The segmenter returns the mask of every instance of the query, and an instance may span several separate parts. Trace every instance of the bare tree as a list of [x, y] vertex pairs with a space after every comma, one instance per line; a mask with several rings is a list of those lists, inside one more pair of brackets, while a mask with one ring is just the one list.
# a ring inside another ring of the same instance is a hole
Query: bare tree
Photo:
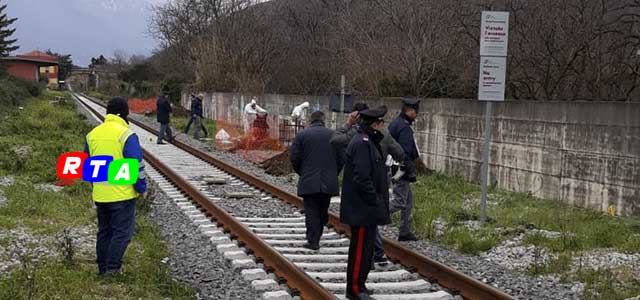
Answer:
[[264, 2], [248, 0], [170, 0], [165, 4], [155, 7], [150, 29], [164, 50], [159, 52], [183, 73], [190, 73], [198, 88], [226, 91], [326, 94], [337, 91], [339, 74], [346, 74], [354, 89], [360, 94], [384, 96], [461, 97], [475, 97], [477, 86], [480, 12], [489, 9], [510, 11], [510, 45], [507, 96], [519, 99], [554, 99], [631, 100], [639, 98], [640, 70], [639, 42], [640, 0], [454, 0], [448, 1], [426, 0], [283, 0]]

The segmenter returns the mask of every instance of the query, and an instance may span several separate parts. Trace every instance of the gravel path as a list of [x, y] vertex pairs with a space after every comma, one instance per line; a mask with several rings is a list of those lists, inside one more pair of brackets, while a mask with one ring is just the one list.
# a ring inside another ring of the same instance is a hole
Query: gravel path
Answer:
[[[561, 284], [555, 277], [533, 277], [517, 273], [477, 256], [466, 256], [427, 241], [403, 243], [409, 247], [477, 279], [497, 287], [519, 299], [535, 300], [544, 299], [556, 299], [561, 300], [580, 299], [582, 284]], [[181, 141], [201, 150], [208, 152], [215, 157], [251, 173], [264, 180], [292, 193], [296, 193], [296, 186], [297, 176], [276, 177], [265, 173], [263, 169], [235, 154], [216, 150], [210, 145], [192, 139], [182, 133], [178, 133], [176, 138]], [[132, 115], [133, 118], [154, 128], [158, 125], [153, 119], [138, 115]], [[392, 238], [397, 238], [397, 228], [384, 227], [382, 231], [385, 236]], [[227, 206], [223, 206], [236, 214], [244, 214], [240, 205]], [[337, 205], [332, 204], [332, 210], [337, 213]], [[287, 210], [286, 215], [291, 211]], [[269, 205], [264, 207], [268, 209]]]
[[39, 235], [30, 233], [28, 229], [23, 227], [8, 230], [4, 229], [0, 229], [0, 277], [8, 275], [12, 271], [26, 263], [44, 261], [48, 258], [53, 257], [61, 258], [64, 254], [64, 249], [63, 244], [67, 238], [71, 240], [72, 249], [75, 251], [75, 259], [84, 259], [93, 257], [95, 254], [95, 249], [96, 229], [95, 225], [90, 225], [71, 228], [66, 231], [53, 235]]

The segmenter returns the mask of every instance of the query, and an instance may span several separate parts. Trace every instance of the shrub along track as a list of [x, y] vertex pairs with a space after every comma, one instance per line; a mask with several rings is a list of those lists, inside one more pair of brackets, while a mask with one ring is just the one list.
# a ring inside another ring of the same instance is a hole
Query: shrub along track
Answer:
[[[173, 183], [205, 213], [207, 217], [222, 227], [258, 258], [267, 268], [271, 270], [291, 288], [299, 293], [303, 299], [336, 299], [336, 295], [327, 289], [335, 290], [335, 285], [317, 282], [294, 263], [292, 258], [298, 256], [282, 254], [252, 231], [260, 231], [255, 228], [250, 228], [214, 203], [202, 191], [176, 172], [175, 168], [171, 168], [149, 152], [144, 150], [145, 159]], [[452, 292], [470, 300], [513, 299], [512, 297], [493, 287], [461, 273], [428, 257], [409, 249], [393, 240], [383, 237], [383, 242], [386, 255], [394, 262], [400, 264], [409, 270], [417, 273], [432, 283], [436, 283]], [[303, 206], [302, 200], [298, 197], [280, 189], [275, 186], [175, 139], [172, 144], [176, 147], [201, 160], [209, 163], [212, 167], [232, 176], [254, 188], [285, 202], [301, 210]], [[103, 108], [103, 104], [88, 97], [76, 95], [76, 99], [95, 115], [103, 118], [94, 107], [96, 103]], [[349, 236], [350, 232], [349, 227], [339, 222], [338, 216], [330, 214], [329, 226], [339, 233]], [[138, 122], [130, 120], [135, 125], [155, 135], [156, 130]], [[85, 99], [89, 99], [94, 103], [85, 103]], [[254, 224], [250, 226], [262, 226], [259, 224]], [[163, 147], [172, 147], [168, 145]]]

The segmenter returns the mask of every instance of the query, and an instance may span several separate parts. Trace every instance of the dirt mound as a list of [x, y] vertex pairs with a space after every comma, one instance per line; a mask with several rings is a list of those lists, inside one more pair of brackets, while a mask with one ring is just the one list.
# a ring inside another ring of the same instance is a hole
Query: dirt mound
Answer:
[[264, 162], [262, 166], [265, 170], [266, 173], [271, 175], [278, 176], [284, 176], [290, 174], [294, 172], [291, 164], [290, 159], [289, 151], [287, 150], [279, 154]]

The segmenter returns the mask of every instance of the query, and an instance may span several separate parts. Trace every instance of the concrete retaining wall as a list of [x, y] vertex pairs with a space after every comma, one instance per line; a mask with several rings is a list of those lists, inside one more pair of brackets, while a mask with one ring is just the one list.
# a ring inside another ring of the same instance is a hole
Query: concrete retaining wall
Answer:
[[[640, 103], [600, 102], [514, 101], [496, 104], [492, 122], [493, 138], [491, 153], [490, 181], [502, 189], [531, 193], [536, 197], [554, 199], [579, 206], [606, 211], [610, 205], [616, 207], [616, 212], [623, 215], [640, 215]], [[429, 99], [423, 101], [419, 118], [415, 124], [416, 138], [423, 159], [428, 167], [449, 174], [456, 174], [474, 182], [478, 182], [482, 155], [484, 104], [474, 100], [448, 99]], [[209, 93], [204, 101], [207, 117], [241, 123], [241, 108], [251, 99], [251, 95]], [[314, 96], [270, 95], [257, 95], [258, 103], [272, 113], [287, 117], [295, 105], [307, 101], [323, 110], [328, 111], [329, 97]], [[385, 104], [391, 109], [390, 118], [398, 113], [399, 99], [366, 99], [370, 106]], [[182, 105], [188, 106], [188, 99], [183, 95]]]

